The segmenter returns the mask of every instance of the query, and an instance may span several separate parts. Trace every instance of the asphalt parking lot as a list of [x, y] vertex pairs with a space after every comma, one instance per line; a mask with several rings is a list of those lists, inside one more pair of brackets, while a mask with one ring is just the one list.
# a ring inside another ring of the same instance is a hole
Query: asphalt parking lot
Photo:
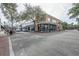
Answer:
[[12, 36], [11, 36], [10, 40], [11, 39], [13, 49], [15, 57], [16, 56], [79, 56], [79, 31], [75, 30], [70, 30], [68, 31], [63, 32], [59, 32], [45, 33], [35, 33], [23, 32], [17, 33]]

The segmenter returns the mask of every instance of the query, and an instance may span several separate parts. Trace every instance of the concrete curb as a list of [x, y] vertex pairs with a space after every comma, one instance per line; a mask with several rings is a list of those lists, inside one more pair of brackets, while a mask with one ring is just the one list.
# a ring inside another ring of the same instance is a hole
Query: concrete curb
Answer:
[[12, 46], [12, 44], [9, 36], [9, 48], [10, 56], [14, 56], [14, 52]]

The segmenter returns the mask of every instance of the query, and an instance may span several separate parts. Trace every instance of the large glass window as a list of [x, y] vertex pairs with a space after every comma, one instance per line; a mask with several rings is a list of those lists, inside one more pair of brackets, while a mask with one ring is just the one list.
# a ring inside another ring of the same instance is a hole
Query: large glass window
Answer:
[[39, 27], [39, 31], [44, 32], [49, 32], [56, 31], [56, 25], [50, 24], [40, 24]]

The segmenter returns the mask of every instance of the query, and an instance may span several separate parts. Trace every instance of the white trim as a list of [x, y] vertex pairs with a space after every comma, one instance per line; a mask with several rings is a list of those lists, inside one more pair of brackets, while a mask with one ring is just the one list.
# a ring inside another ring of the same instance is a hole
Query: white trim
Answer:
[[14, 52], [12, 46], [12, 44], [9, 36], [9, 48], [10, 56], [14, 56]]

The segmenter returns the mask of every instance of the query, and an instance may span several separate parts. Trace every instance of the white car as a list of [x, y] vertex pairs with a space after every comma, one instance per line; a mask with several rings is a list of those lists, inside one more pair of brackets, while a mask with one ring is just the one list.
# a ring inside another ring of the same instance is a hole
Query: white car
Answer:
[[19, 28], [15, 30], [18, 32], [20, 32], [22, 30]]

